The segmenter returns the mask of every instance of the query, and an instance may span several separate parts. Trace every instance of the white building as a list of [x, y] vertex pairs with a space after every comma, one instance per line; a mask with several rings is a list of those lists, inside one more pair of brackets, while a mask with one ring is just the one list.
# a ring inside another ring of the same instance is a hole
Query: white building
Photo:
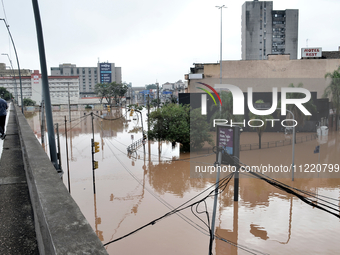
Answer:
[[[71, 104], [78, 104], [79, 94], [79, 76], [48, 76], [51, 104], [54, 105], [68, 104], [69, 99]], [[37, 69], [29, 76], [21, 76], [22, 84], [22, 90], [23, 98], [29, 98], [35, 101], [37, 105], [40, 105], [42, 100], [42, 84], [41, 75]], [[0, 87], [6, 88], [16, 99], [15, 92], [15, 87], [17, 87], [18, 99], [19, 106], [21, 102], [20, 82], [19, 77], [11, 77], [7, 76], [5, 77], [0, 77]]]
[[63, 63], [58, 66], [60, 67], [51, 67], [51, 76], [75, 76], [79, 77], [79, 89], [81, 97], [91, 97], [95, 96], [95, 85], [99, 83], [110, 83], [112, 82], [121, 83], [122, 81], [121, 67], [116, 67], [114, 63], [97, 63], [97, 67], [78, 67], [74, 64]]

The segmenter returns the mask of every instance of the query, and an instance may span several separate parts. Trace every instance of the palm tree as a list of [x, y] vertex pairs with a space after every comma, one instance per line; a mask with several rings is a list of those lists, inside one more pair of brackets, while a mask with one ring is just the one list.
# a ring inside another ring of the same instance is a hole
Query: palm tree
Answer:
[[338, 121], [340, 109], [340, 67], [338, 67], [338, 69], [333, 71], [332, 73], [326, 73], [325, 75], [325, 79], [330, 78], [331, 80], [330, 84], [325, 88], [323, 97], [330, 97], [332, 103], [336, 118], [336, 130], [338, 130]]
[[[260, 127], [255, 127], [254, 129], [256, 130], [259, 137], [259, 149], [261, 149], [261, 142], [262, 134], [266, 128], [267, 124], [267, 121], [265, 120], [273, 119], [273, 116], [271, 115], [256, 115], [251, 112], [249, 112], [249, 119], [252, 120], [261, 120], [255, 122], [263, 123], [263, 125], [261, 126], [257, 124]], [[264, 103], [264, 101], [260, 99], [255, 102], [257, 104]], [[255, 124], [254, 124], [252, 125], [257, 125]]]

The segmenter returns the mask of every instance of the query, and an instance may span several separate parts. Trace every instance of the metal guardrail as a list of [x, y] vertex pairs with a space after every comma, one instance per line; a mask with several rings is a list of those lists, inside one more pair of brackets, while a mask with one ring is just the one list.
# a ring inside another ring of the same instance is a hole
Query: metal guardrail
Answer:
[[[292, 139], [284, 139], [284, 140], [265, 142], [261, 143], [261, 149], [277, 147], [288, 145], [291, 145], [292, 143]], [[296, 144], [299, 143], [315, 140], [317, 138], [317, 134], [312, 134], [310, 135], [297, 137], [296, 140]], [[259, 149], [259, 143], [254, 143], [252, 144], [241, 144], [240, 146], [240, 150], [243, 151], [250, 150], [254, 150]]]
[[130, 153], [131, 153], [137, 150], [143, 143], [143, 141], [147, 141], [142, 139], [144, 138], [140, 138], [140, 139], [133, 143], [127, 147], [127, 152]]
[[[282, 140], [266, 142], [261, 143], [261, 149], [264, 149], [278, 147], [282, 146], [291, 145], [292, 143], [292, 139], [285, 139], [283, 140]], [[296, 140], [296, 144], [314, 140], [317, 139], [317, 134], [309, 134], [311, 135], [297, 137]], [[253, 143], [251, 144], [241, 144], [240, 146], [240, 150], [243, 151], [251, 150], [255, 150], [259, 149], [259, 143]], [[202, 148], [201, 150], [195, 151], [197, 155], [209, 154], [211, 150], [211, 148]]]

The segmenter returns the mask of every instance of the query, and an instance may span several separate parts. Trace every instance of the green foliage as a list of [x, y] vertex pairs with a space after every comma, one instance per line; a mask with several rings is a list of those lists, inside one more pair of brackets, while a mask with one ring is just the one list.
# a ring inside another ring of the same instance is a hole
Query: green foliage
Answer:
[[[254, 127], [255, 125], [260, 126], [252, 129], [255, 129], [259, 137], [259, 149], [261, 149], [261, 142], [262, 134], [265, 130], [267, 126], [267, 121], [265, 120], [273, 119], [273, 116], [271, 115], [256, 115], [251, 112], [249, 112], [249, 119], [252, 120], [259, 120], [257, 121], [253, 121], [252, 124]], [[259, 103], [264, 103], [264, 101], [260, 99], [255, 102], [256, 103], [261, 104]], [[263, 122], [263, 126], [262, 124]]]
[[190, 111], [190, 145], [191, 149], [201, 149], [204, 145], [207, 141], [210, 145], [214, 144], [211, 133], [209, 133], [209, 125], [207, 121], [206, 115], [202, 115], [201, 112], [201, 108], [198, 108]]
[[230, 92], [222, 91], [220, 95], [220, 96], [222, 103], [221, 112], [220, 110], [220, 106], [219, 104], [211, 106], [211, 111], [215, 111], [211, 118], [211, 122], [210, 120], [211, 125], [213, 125], [213, 119], [227, 119], [228, 121], [233, 120], [233, 122], [238, 122], [242, 121], [243, 117], [243, 115], [233, 115], [233, 100], [232, 93]]
[[[201, 148], [205, 141], [212, 142], [211, 135], [209, 134], [207, 124], [205, 118], [201, 118], [199, 115], [200, 110], [195, 110], [190, 114], [189, 106], [185, 106], [176, 104], [169, 103], [158, 109], [150, 113], [149, 118], [150, 126], [150, 130], [148, 133], [148, 139], [153, 140], [167, 141], [174, 142], [178, 142], [182, 144], [183, 150], [188, 151], [190, 150], [190, 147], [194, 149]], [[190, 135], [190, 118], [192, 118], [195, 123], [194, 135]]]
[[87, 104], [85, 107], [85, 109], [92, 109], [92, 106], [91, 106]]
[[153, 89], [157, 89], [157, 85], [155, 84], [150, 84], [145, 86], [146, 90]]
[[33, 100], [29, 98], [24, 98], [23, 101], [24, 106], [35, 106], [36, 105], [36, 101]]
[[172, 95], [171, 95], [169, 99], [166, 100], [164, 104], [166, 105], [169, 104], [177, 104], [178, 101], [176, 96]]
[[0, 98], [1, 98], [7, 101], [8, 100], [12, 99], [13, 97], [13, 96], [6, 88], [2, 87], [0, 87]]
[[105, 98], [108, 104], [112, 106], [112, 100], [115, 99], [116, 104], [119, 104], [120, 100], [121, 97], [124, 96], [128, 89], [128, 85], [124, 83], [122, 84], [114, 82], [110, 83], [105, 83], [103, 84], [99, 83], [95, 85], [95, 92], [100, 98], [101, 103], [104, 98]]
[[128, 109], [132, 109], [141, 111], [144, 107], [143, 105], [133, 104], [131, 104], [127, 106]]
[[330, 79], [331, 79], [330, 83], [326, 88], [324, 91], [324, 97], [328, 97], [330, 98], [334, 109], [336, 113], [336, 130], [338, 130], [338, 118], [340, 110], [340, 67], [338, 67], [338, 69], [333, 71], [332, 73], [326, 73], [325, 75], [325, 79], [329, 78]]
[[154, 98], [156, 99], [152, 99], [151, 103], [150, 103], [153, 107], [157, 107], [157, 105], [160, 105], [160, 99]]

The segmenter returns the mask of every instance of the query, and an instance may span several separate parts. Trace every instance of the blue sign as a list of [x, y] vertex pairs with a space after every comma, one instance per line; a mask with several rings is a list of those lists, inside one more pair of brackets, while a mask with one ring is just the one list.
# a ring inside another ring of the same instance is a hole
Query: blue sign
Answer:
[[100, 82], [103, 83], [110, 83], [112, 82], [112, 78], [111, 80], [112, 75], [110, 74], [112, 74], [111, 65], [110, 63], [100, 63]]

